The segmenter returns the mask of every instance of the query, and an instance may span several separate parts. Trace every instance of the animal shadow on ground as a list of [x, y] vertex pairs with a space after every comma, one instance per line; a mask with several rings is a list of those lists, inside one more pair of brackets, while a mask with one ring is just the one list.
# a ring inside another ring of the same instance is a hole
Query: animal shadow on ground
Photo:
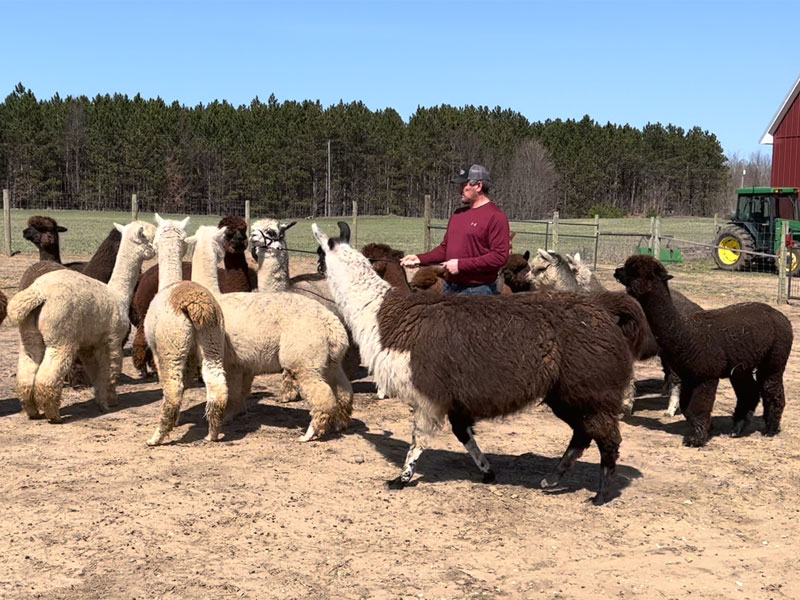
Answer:
[[[682, 437], [690, 434], [692, 431], [687, 421], [682, 417], [677, 421], [665, 423], [658, 418], [648, 417], [635, 414], [625, 419], [625, 423], [634, 426], [641, 426], [647, 429], [666, 432], [666, 433]], [[715, 416], [711, 418], [712, 425], [709, 437], [726, 436], [733, 430], [733, 420], [732, 416]], [[755, 415], [740, 437], [747, 437], [759, 430], [763, 430], [765, 426], [762, 416], [755, 417]]]
[[2, 417], [14, 414], [20, 413], [22, 409], [21, 404], [18, 397], [10, 397], [8, 398], [0, 399], [0, 417]]
[[152, 403], [161, 399], [163, 391], [159, 390], [144, 390], [120, 394], [118, 397], [118, 405], [110, 407], [108, 413], [103, 413], [95, 403], [93, 399], [89, 399], [66, 406], [62, 405], [60, 413], [62, 419], [62, 423], [75, 422], [100, 416], [104, 414], [111, 414], [125, 409], [137, 407]]
[[[258, 392], [251, 395], [248, 400], [246, 412], [223, 424], [221, 441], [232, 441], [240, 439], [259, 430], [263, 426], [296, 429], [298, 437], [305, 432], [311, 418], [309, 409], [295, 408], [281, 404], [264, 403], [259, 400], [273, 398], [274, 394], [267, 392]], [[182, 411], [179, 418], [179, 424], [190, 422], [190, 428], [181, 438], [169, 441], [164, 445], [193, 443], [203, 440], [208, 432], [208, 423], [205, 417], [205, 403], [201, 402]], [[352, 419], [348, 428], [341, 432], [328, 434], [321, 439], [326, 440], [366, 430], [366, 425], [360, 420]]]
[[[541, 489], [540, 484], [543, 477], [553, 471], [561, 456], [545, 457], [528, 452], [520, 455], [494, 454], [485, 454], [497, 476], [496, 484], [522, 487], [539, 490], [543, 493], [556, 495], [573, 493], [584, 488], [596, 494], [599, 490], [599, 454], [593, 443], [583, 455], [596, 454], [596, 462], [579, 460], [555, 489]], [[417, 469], [418, 477], [406, 487], [412, 487], [421, 482], [437, 482], [471, 480], [478, 483], [482, 476], [467, 452], [457, 452], [432, 448], [426, 449], [419, 461]], [[379, 434], [366, 432], [360, 434], [370, 443], [389, 461], [402, 468], [409, 446], [407, 442], [393, 438], [390, 430]], [[617, 464], [616, 498], [619, 492], [629, 486], [632, 480], [643, 476], [637, 468]], [[398, 473], [386, 473], [392, 477]], [[565, 448], [569, 438], [565, 438]]]

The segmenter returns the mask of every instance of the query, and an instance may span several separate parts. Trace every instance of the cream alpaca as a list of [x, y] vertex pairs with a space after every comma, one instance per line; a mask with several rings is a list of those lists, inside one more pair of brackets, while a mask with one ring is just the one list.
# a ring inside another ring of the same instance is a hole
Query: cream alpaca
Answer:
[[[162, 443], [177, 422], [186, 383], [193, 373], [190, 360], [199, 354], [207, 394], [206, 413], [209, 423], [209, 432], [205, 440], [214, 441], [218, 439], [223, 415], [227, 401], [227, 390], [223, 360], [225, 344], [224, 322], [221, 309], [211, 292], [196, 283], [182, 280], [181, 260], [188, 243], [185, 230], [189, 217], [180, 222], [165, 220], [156, 214], [157, 228], [154, 242], [158, 252], [159, 264], [159, 291], [152, 301], [144, 323], [147, 342], [153, 352], [164, 397], [159, 425], [147, 444], [152, 445]], [[220, 240], [225, 236], [225, 228], [201, 227], [195, 236], [210, 235]], [[203, 267], [193, 264], [193, 271], [201, 271]]]
[[114, 224], [123, 235], [112, 275], [108, 285], [71, 270], [60, 270], [45, 274], [13, 298], [8, 307], [10, 321], [19, 327], [21, 343], [17, 376], [18, 393], [23, 407], [30, 418], [40, 418], [40, 411], [53, 423], [60, 422], [60, 404], [62, 383], [76, 357], [83, 362], [95, 391], [95, 401], [103, 411], [116, 404], [116, 387], [122, 364], [122, 348], [130, 328], [128, 311], [133, 289], [143, 261], [154, 256], [152, 241], [155, 229], [152, 224], [136, 221], [125, 226]]
[[[273, 293], [232, 293], [216, 296], [224, 314], [227, 343], [225, 354], [225, 367], [228, 385], [229, 416], [243, 412], [255, 375], [285, 371], [294, 379], [302, 397], [310, 403], [312, 419], [307, 431], [300, 439], [306, 441], [346, 427], [352, 411], [352, 388], [340, 365], [348, 347], [346, 330], [337, 317], [318, 303], [298, 294], [277, 292]], [[217, 241], [199, 237], [195, 249], [195, 257], [206, 267], [193, 272], [196, 281], [215, 293], [219, 293], [215, 264]], [[261, 286], [267, 273], [260, 260], [258, 276]]]

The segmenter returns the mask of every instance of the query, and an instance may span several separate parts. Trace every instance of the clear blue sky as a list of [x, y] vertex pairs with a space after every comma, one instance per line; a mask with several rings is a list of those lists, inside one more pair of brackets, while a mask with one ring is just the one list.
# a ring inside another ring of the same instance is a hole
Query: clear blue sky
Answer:
[[513, 109], [533, 121], [590, 117], [603, 124], [609, 122], [640, 127], [649, 122], [702, 128], [717, 135], [726, 154], [771, 153], [771, 148], [758, 142], [800, 74], [799, 50], [800, 2], [699, 0], [670, 2], [650, 0], [604, 2], [540, 0], [536, 1], [310, 1], [216, 2], [165, 0], [160, 2], [0, 0], [3, 27], [0, 37], [0, 93], [4, 99], [20, 81], [41, 99], [117, 92], [192, 105], [225, 99], [236, 105], [274, 93], [279, 101], [317, 99], [324, 105], [361, 100], [372, 110], [394, 107], [406, 121], [419, 106], [474, 104]]

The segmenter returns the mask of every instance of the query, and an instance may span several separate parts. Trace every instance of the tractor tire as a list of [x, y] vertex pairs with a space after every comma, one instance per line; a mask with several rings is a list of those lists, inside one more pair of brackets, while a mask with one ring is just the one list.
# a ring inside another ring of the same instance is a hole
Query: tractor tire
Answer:
[[739, 250], [755, 252], [755, 243], [749, 232], [737, 225], [728, 225], [719, 231], [715, 240], [714, 258], [715, 262], [720, 269], [728, 271], [742, 271], [748, 269], [754, 259], [754, 255], [741, 252]]
[[787, 250], [787, 273], [791, 274], [792, 277], [796, 277], [800, 276], [800, 249], [792, 248]]

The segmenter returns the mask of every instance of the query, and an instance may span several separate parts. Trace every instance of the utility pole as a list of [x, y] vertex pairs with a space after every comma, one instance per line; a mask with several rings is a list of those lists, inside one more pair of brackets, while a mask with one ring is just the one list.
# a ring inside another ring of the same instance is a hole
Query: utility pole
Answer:
[[327, 142], [327, 170], [326, 193], [325, 214], [326, 218], [331, 216], [331, 142], [330, 138]]
[[746, 172], [746, 169], [743, 169], [742, 172], [741, 182], [741, 186], [739, 187], [743, 188], [744, 186], [744, 180]]

